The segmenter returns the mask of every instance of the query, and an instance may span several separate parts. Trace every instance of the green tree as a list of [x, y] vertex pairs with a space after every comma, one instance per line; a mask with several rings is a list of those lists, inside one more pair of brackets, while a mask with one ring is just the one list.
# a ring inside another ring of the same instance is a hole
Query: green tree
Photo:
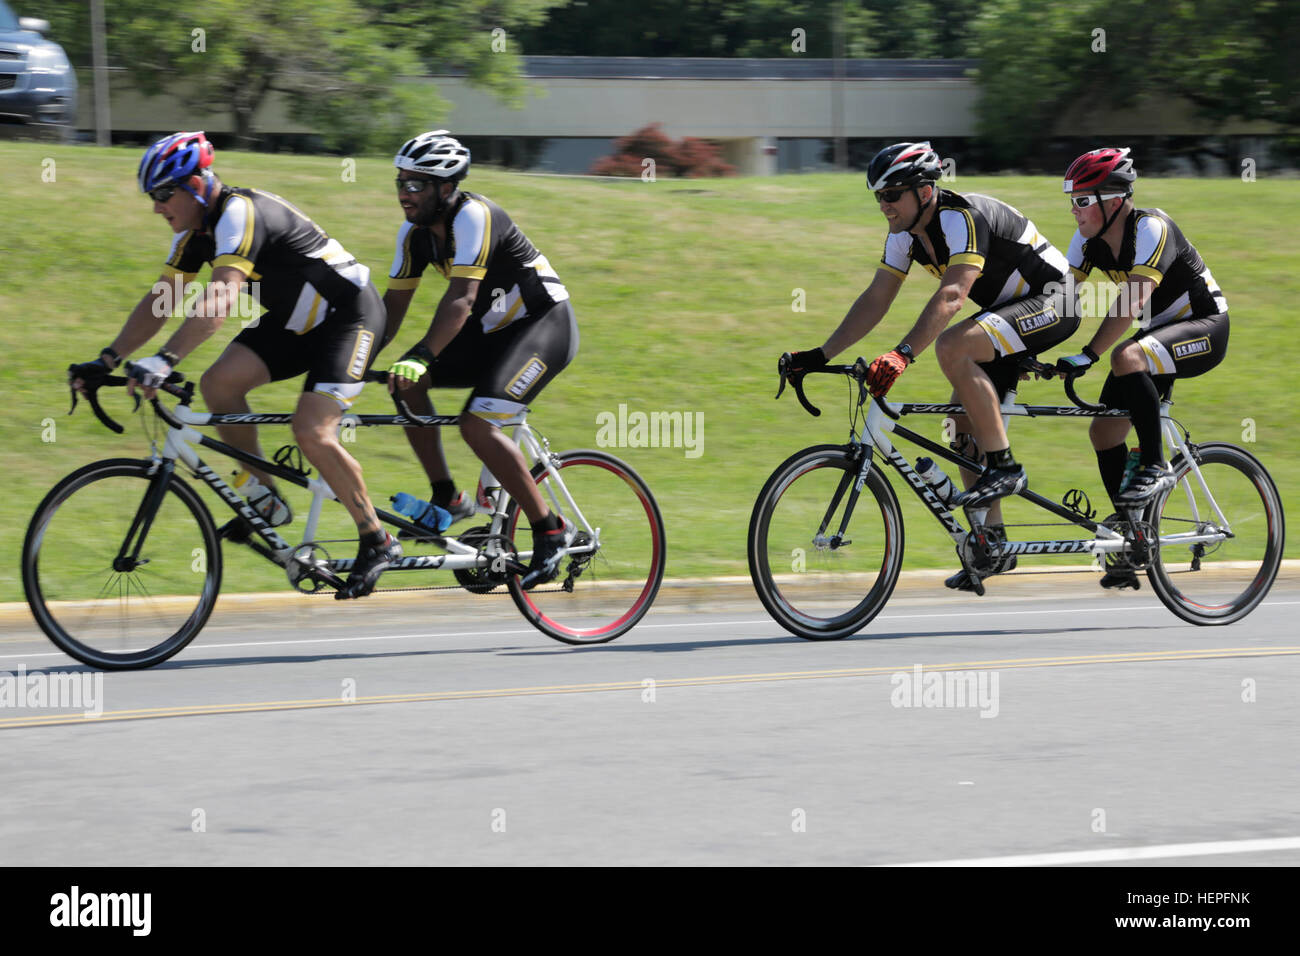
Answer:
[[[469, 81], [513, 102], [520, 102], [524, 88], [517, 42], [511, 43], [511, 31], [538, 21], [561, 0], [450, 0], [436, 5], [414, 0], [289, 0], [254, 7], [241, 0], [209, 0], [200, 6], [181, 8], [156, 0], [114, 0], [106, 5], [109, 64], [126, 69], [133, 85], [148, 94], [202, 93], [209, 107], [227, 106], [233, 116], [238, 140], [246, 146], [255, 140], [254, 115], [273, 90], [286, 95], [292, 116], [319, 129], [328, 147], [349, 151], [401, 137], [413, 128], [428, 128], [446, 114], [448, 105], [427, 83], [413, 84], [411, 78], [446, 68], [464, 71]], [[54, 33], [78, 66], [90, 65], [90, 23], [85, 0], [49, 0], [45, 9]]]
[[1037, 0], [989, 0], [979, 14], [974, 37], [980, 58], [980, 128], [995, 159], [1006, 164], [1022, 161], [1060, 125], [1061, 117], [1084, 108], [1122, 109], [1146, 97], [1161, 102], [1177, 96], [1192, 104], [1204, 118], [1217, 122], [1240, 118], [1271, 121], [1294, 133], [1300, 129], [1300, 83], [1292, 66], [1292, 52], [1300, 41], [1300, 7], [1286, 0], [1261, 0], [1251, 5], [1222, 0], [1080, 0], [1071, 5], [1048, 4]]

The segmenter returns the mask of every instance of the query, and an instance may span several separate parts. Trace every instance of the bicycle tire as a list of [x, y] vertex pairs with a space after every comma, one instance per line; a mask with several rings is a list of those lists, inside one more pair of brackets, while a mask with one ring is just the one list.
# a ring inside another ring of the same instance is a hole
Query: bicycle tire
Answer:
[[[786, 630], [807, 640], [837, 640], [861, 630], [883, 609], [898, 582], [904, 550], [903, 518], [896, 496], [876, 462], [868, 472], [846, 533], [848, 539], [838, 549], [816, 541], [814, 535], [826, 517], [833, 494], [859, 470], [845, 445], [817, 445], [795, 452], [772, 473], [756, 499], [748, 531], [747, 554], [751, 578], [764, 609]], [[825, 531], [829, 534], [838, 529], [848, 494], [846, 489]], [[778, 575], [773, 567], [778, 555], [782, 564], [789, 563], [792, 573]]]
[[[1154, 591], [1169, 610], [1185, 621], [1202, 626], [1225, 625], [1244, 618], [1264, 599], [1277, 575], [1283, 555], [1285, 522], [1281, 499], [1268, 471], [1253, 455], [1236, 445], [1214, 442], [1195, 446], [1198, 465], [1233, 534], [1197, 556], [1192, 547], [1163, 545], [1146, 573]], [[1160, 537], [1196, 526], [1198, 530], [1216, 524], [1217, 518], [1182, 453], [1171, 464], [1178, 483], [1158, 495], [1147, 508], [1145, 517]], [[1199, 510], [1193, 515], [1192, 501]]]
[[[509, 574], [506, 583], [517, 608], [531, 624], [555, 640], [574, 645], [610, 642], [633, 628], [646, 615], [662, 583], [666, 564], [666, 536], [662, 514], [647, 484], [630, 466], [606, 452], [581, 449], [562, 452], [555, 456], [566, 487], [584, 518], [600, 533], [600, 549], [587, 560], [564, 558], [558, 580], [524, 592], [517, 574]], [[542, 487], [549, 506], [582, 529], [584, 524], [573, 515], [571, 505], [546, 481], [547, 471], [540, 462], [531, 471], [532, 479]], [[513, 499], [507, 505], [505, 528], [517, 547], [527, 541], [528, 529], [518, 527], [522, 511]], [[564, 591], [563, 581], [572, 575], [572, 591]]]
[[[42, 500], [29, 523], [21, 555], [24, 593], [38, 625], [56, 646], [83, 664], [105, 670], [139, 669], [156, 665], [182, 650], [204, 626], [213, 609], [221, 584], [222, 554], [216, 527], [205, 504], [194, 490], [174, 473], [139, 545], [140, 566], [123, 569], [115, 566], [116, 554], [146, 503], [155, 478], [148, 473], [157, 466], [152, 460], [108, 459], [84, 466], [61, 480]], [[136, 503], [128, 515], [121, 507], [125, 501]], [[184, 522], [187, 514], [197, 525], [197, 529]]]

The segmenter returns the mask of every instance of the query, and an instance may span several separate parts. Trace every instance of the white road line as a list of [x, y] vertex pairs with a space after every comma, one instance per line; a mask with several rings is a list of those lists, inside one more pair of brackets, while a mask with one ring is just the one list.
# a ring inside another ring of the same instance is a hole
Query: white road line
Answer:
[[888, 867], [999, 867], [1044, 866], [1139, 860], [1149, 860], [1300, 849], [1300, 837], [1292, 837], [1147, 846], [1085, 851], [1062, 852], [996, 857], [928, 861], [882, 865]]
[[[1048, 614], [1109, 613], [1131, 613], [1135, 611], [1162, 610], [1163, 605], [1149, 606], [1102, 608], [1028, 609], [1015, 611], [960, 612], [956, 611], [902, 615], [880, 615], [875, 621], [886, 621], [958, 616], [962, 619], [987, 616], [1010, 617]], [[301, 645], [446, 637], [452, 634], [423, 632], [419, 633], [360, 637], [318, 638], [287, 640], [262, 640], [233, 643], [195, 643], [191, 648], [216, 649]], [[693, 627], [711, 627], [768, 624], [778, 627], [770, 618], [757, 618], [750, 620], [728, 621], [705, 621], [670, 623], [639, 624], [635, 630]], [[473, 637], [532, 635], [541, 633], [531, 628], [509, 630], [470, 632]], [[65, 656], [61, 653], [0, 655], [0, 660]], [[1300, 602], [1263, 602], [1260, 607], [1300, 606]]]

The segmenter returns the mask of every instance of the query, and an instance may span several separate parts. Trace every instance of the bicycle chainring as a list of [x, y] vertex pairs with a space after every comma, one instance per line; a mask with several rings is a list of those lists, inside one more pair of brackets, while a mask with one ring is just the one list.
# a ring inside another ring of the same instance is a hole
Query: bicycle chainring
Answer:
[[[508, 569], [494, 570], [490, 567], [454, 569], [453, 574], [458, 583], [473, 594], [487, 594], [506, 582]], [[510, 554], [518, 553], [509, 537], [502, 535], [492, 535], [490, 525], [485, 525], [466, 531], [457, 537], [461, 543], [478, 549], [481, 556], [486, 556], [486, 548], [493, 539], [502, 542], [504, 551]]]
[[315, 594], [328, 584], [317, 572], [321, 569], [329, 572], [330, 556], [323, 546], [315, 542], [307, 542], [294, 549], [286, 564], [286, 571], [290, 584], [299, 591], [306, 594]]

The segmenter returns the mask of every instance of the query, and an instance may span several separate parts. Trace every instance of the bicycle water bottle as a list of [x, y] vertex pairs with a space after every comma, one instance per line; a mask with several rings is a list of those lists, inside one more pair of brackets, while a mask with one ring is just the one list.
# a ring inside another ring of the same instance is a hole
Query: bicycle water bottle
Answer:
[[916, 464], [916, 471], [943, 504], [948, 505], [955, 494], [955, 488], [950, 478], [928, 457], [921, 457]]
[[446, 530], [451, 525], [451, 515], [447, 510], [406, 493], [398, 493], [390, 498], [395, 510], [422, 528], [438, 533]]

